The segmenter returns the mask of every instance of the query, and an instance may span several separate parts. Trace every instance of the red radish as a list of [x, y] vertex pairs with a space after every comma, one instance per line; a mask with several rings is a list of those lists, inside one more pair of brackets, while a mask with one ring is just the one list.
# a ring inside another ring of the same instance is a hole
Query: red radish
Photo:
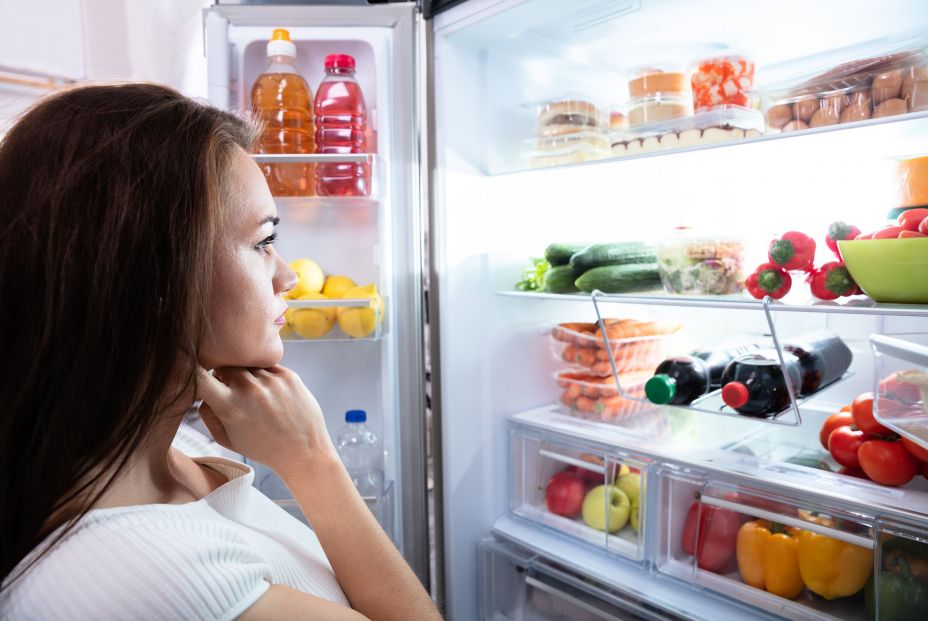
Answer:
[[873, 235], [872, 239], [886, 239], [897, 238], [900, 232], [904, 231], [903, 227], [897, 226], [888, 226], [876, 231]]
[[911, 231], [917, 231], [921, 222], [928, 216], [928, 208], [912, 208], [914, 209], [909, 209], [900, 214], [898, 218], [898, 224], [905, 229]]
[[898, 237], [899, 239], [912, 238], [919, 238], [928, 237], [928, 235], [921, 233], [917, 231], [904, 230], [899, 233]]

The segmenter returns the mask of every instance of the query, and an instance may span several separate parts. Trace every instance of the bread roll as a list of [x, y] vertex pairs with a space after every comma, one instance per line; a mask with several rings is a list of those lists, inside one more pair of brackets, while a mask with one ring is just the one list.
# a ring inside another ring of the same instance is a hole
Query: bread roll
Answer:
[[901, 114], [908, 112], [908, 107], [904, 99], [894, 98], [882, 102], [876, 109], [873, 114], [873, 118], [879, 118]]
[[873, 99], [873, 104], [877, 106], [882, 102], [890, 99], [899, 98], [902, 86], [903, 76], [903, 72], [901, 69], [882, 73], [873, 78], [871, 86], [871, 90]]
[[793, 119], [793, 108], [787, 104], [779, 104], [771, 107], [767, 112], [767, 123], [769, 127], [776, 129], [780, 129]]
[[800, 130], [806, 129], [810, 126], [807, 123], [801, 120], [795, 120], [786, 124], [782, 129], [783, 132], [795, 131]]
[[832, 108], [823, 108], [818, 109], [813, 115], [809, 123], [809, 127], [817, 127], [836, 124], [840, 121], [840, 113]]
[[854, 103], [845, 108], [841, 113], [839, 123], [845, 123], [863, 120], [871, 118], [871, 111], [869, 102], [865, 103]]
[[901, 96], [907, 103], [909, 111], [918, 111], [928, 109], [928, 79], [923, 80], [906, 77], [903, 82]]
[[807, 123], [809, 122], [814, 114], [820, 107], [819, 101], [817, 97], [812, 96], [798, 100], [793, 104], [793, 109], [794, 113], [793, 118], [800, 121]]

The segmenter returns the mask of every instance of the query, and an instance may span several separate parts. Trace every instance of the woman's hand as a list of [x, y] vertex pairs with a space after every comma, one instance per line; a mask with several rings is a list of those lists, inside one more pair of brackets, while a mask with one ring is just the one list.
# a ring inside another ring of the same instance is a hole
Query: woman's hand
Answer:
[[305, 475], [308, 462], [318, 459], [338, 459], [326, 428], [324, 418], [317, 401], [295, 373], [279, 364], [266, 369], [225, 368], [217, 369], [211, 373], [201, 368], [198, 377], [197, 398], [204, 400], [200, 410], [201, 418], [219, 444], [271, 468], [286, 481], [289, 476]]

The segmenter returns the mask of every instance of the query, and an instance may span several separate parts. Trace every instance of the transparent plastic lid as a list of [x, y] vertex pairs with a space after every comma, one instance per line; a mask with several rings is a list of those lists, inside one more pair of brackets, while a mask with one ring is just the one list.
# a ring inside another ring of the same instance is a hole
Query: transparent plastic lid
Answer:
[[928, 450], [928, 334], [906, 335], [906, 339], [882, 335], [871, 335], [870, 340], [874, 354], [877, 383], [874, 393], [874, 416], [882, 424], [923, 449]]
[[681, 66], [664, 64], [638, 67], [630, 71], [628, 86], [629, 94], [632, 98], [662, 94], [683, 94], [688, 95], [690, 91], [690, 85], [686, 70]]
[[538, 127], [538, 135], [545, 136], [574, 131], [585, 131], [602, 129], [608, 125], [608, 116], [602, 111], [608, 107], [595, 99], [579, 94], [572, 93], [564, 97], [530, 104], [536, 108]]
[[710, 128], [753, 130], [762, 133], [765, 127], [763, 114], [758, 111], [738, 106], [726, 105], [704, 112], [690, 116], [667, 119], [622, 131], [612, 132], [610, 136], [613, 144], [625, 141], [689, 130], [702, 130]]

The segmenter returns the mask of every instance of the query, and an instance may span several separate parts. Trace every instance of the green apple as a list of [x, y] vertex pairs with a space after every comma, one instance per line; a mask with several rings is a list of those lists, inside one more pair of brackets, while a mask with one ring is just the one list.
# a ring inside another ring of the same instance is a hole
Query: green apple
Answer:
[[629, 520], [632, 528], [635, 532], [635, 533], [639, 533], [639, 526], [640, 496], [636, 496], [631, 502], [630, 511], [630, 516]]
[[630, 510], [630, 501], [625, 492], [613, 485], [600, 485], [590, 490], [585, 496], [582, 507], [582, 516], [585, 524], [595, 529], [613, 533], [621, 529], [628, 522]]
[[640, 494], [641, 478], [639, 473], [626, 473], [619, 477], [617, 484], [617, 487], [623, 491], [628, 497], [631, 503], [635, 503]]

